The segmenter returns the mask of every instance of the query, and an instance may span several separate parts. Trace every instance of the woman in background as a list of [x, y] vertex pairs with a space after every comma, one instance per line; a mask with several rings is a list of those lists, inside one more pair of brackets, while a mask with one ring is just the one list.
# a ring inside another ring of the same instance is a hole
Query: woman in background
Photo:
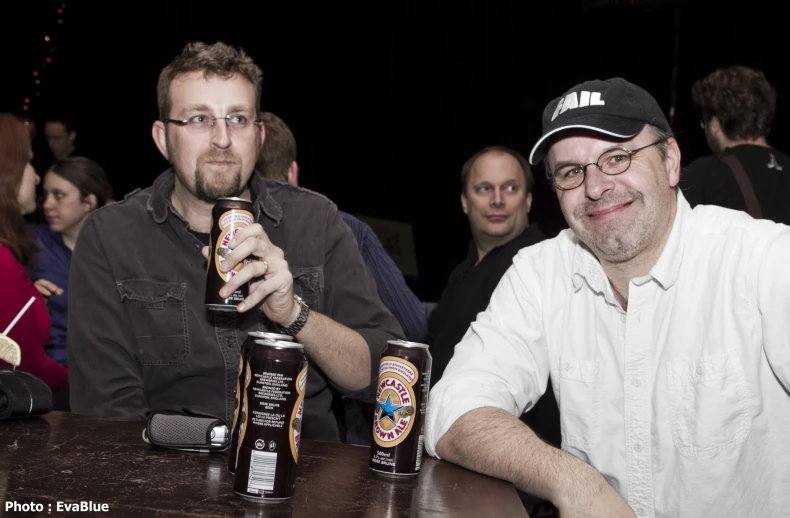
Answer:
[[[31, 263], [36, 250], [35, 237], [25, 223], [23, 216], [36, 210], [36, 197], [35, 188], [40, 180], [30, 163], [32, 156], [29, 132], [22, 123], [9, 114], [0, 114], [0, 332], [6, 328], [32, 296], [35, 300], [9, 333], [9, 337], [19, 344], [22, 355], [19, 369], [36, 376], [43, 381], [55, 392], [68, 386], [68, 373], [66, 368], [56, 363], [44, 353], [44, 345], [50, 333], [50, 319], [45, 302], [27, 274], [25, 267]], [[0, 366], [10, 368], [7, 363], [0, 361]]]
[[69, 157], [57, 160], [44, 177], [43, 188], [43, 211], [48, 224], [35, 227], [39, 243], [39, 252], [31, 270], [31, 274], [40, 293], [48, 298], [48, 304], [52, 325], [50, 336], [45, 347], [46, 353], [61, 365], [67, 366], [67, 346], [66, 341], [67, 323], [68, 283], [71, 257], [80, 229], [89, 214], [112, 199], [112, 188], [103, 169], [96, 162], [84, 157]]

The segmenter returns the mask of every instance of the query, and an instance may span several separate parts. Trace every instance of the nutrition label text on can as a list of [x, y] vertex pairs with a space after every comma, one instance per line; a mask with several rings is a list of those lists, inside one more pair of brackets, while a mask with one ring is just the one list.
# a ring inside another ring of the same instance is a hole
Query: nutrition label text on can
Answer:
[[[260, 392], [262, 397], [270, 401], [286, 401], [288, 396], [293, 392], [289, 389], [292, 385], [293, 378], [285, 377], [280, 373], [270, 373], [268, 372], [257, 375], [262, 381], [263, 385], [257, 388], [256, 392]], [[280, 406], [275, 404], [268, 404], [265, 406]]]
[[264, 338], [255, 340], [244, 357], [245, 363], [245, 382], [242, 395], [241, 414], [246, 417], [240, 420], [234, 479], [234, 491], [242, 496], [259, 501], [275, 501], [291, 498], [294, 493], [304, 406], [304, 396], [308, 367], [303, 345]]
[[288, 421], [287, 408], [282, 408], [284, 403], [289, 400], [294, 386], [293, 378], [285, 376], [281, 373], [271, 372], [264, 372], [254, 374], [255, 382], [253, 387], [254, 397], [260, 400], [258, 407], [264, 410], [255, 410], [251, 411], [253, 423], [260, 426], [283, 428]]

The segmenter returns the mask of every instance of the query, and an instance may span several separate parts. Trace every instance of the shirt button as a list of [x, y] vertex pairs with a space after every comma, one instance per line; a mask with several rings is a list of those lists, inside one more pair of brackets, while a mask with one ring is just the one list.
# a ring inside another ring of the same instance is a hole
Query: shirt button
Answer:
[[625, 314], [622, 314], [620, 318], [621, 323], [625, 323], [626, 322], [626, 318], [627, 318]]
[[640, 443], [636, 443], [635, 445], [634, 443], [633, 449], [637, 452], [641, 452], [642, 448], [641, 444]]
[[632, 379], [632, 382], [633, 386], [639, 388], [641, 385], [641, 381], [640, 379], [635, 377], [635, 378]]
[[563, 364], [563, 368], [565, 371], [569, 371], [571, 369], [571, 365], [567, 362]]
[[636, 512], [638, 516], [644, 516], [645, 514], [644, 509], [640, 507], [638, 508], [637, 508]]
[[702, 375], [704, 371], [703, 367], [701, 366], [697, 366], [696, 368], [696, 372], [698, 375]]

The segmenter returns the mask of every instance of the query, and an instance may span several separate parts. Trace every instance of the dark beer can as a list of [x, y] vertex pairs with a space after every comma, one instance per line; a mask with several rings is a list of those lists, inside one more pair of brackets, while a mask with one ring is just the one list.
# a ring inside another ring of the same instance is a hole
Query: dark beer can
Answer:
[[236, 306], [244, 300], [249, 294], [249, 284], [245, 283], [226, 298], [220, 297], [219, 292], [224, 285], [243, 268], [247, 260], [242, 261], [233, 269], [227, 272], [221, 272], [220, 267], [231, 250], [228, 245], [231, 240], [238, 231], [254, 224], [253, 207], [251, 201], [240, 198], [219, 198], [212, 211], [212, 223], [210, 235], [209, 256], [207, 268], [206, 296], [205, 301], [206, 307], [215, 311], [236, 311]]
[[266, 339], [271, 340], [289, 342], [293, 342], [293, 337], [289, 335], [265, 332], [249, 332], [248, 337], [242, 345], [240, 352], [237, 385], [235, 393], [235, 410], [233, 422], [231, 429], [231, 442], [228, 457], [228, 468], [229, 472], [234, 473], [236, 468], [237, 456], [238, 434], [238, 425], [240, 416], [241, 388], [244, 384], [245, 378], [244, 366], [249, 352], [255, 345], [256, 340]]
[[280, 501], [293, 497], [304, 407], [304, 396], [307, 380], [308, 364], [301, 344], [262, 339], [255, 341], [255, 346], [250, 349], [244, 364], [244, 384], [241, 390], [240, 416], [238, 427], [237, 460], [234, 481], [234, 491], [241, 496], [260, 501]]
[[373, 420], [373, 440], [369, 468], [382, 474], [401, 476], [416, 476], [420, 470], [423, 446], [425, 416], [429, 390], [432, 359], [426, 344], [397, 340], [389, 341], [381, 356], [376, 396], [376, 404]]

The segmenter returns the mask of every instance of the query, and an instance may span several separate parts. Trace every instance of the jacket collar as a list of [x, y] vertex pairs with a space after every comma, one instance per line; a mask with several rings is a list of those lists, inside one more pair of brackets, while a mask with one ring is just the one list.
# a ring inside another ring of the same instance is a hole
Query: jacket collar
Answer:
[[[175, 176], [172, 167], [162, 173], [153, 183], [147, 203], [147, 209], [153, 220], [158, 224], [163, 223], [171, 212], [184, 222], [186, 220], [176, 211], [171, 202], [171, 196], [174, 188]], [[275, 227], [279, 226], [283, 217], [282, 207], [278, 204], [268, 191], [264, 180], [255, 170], [250, 179], [249, 185], [256, 221], [260, 221], [263, 214], [273, 222]]]

